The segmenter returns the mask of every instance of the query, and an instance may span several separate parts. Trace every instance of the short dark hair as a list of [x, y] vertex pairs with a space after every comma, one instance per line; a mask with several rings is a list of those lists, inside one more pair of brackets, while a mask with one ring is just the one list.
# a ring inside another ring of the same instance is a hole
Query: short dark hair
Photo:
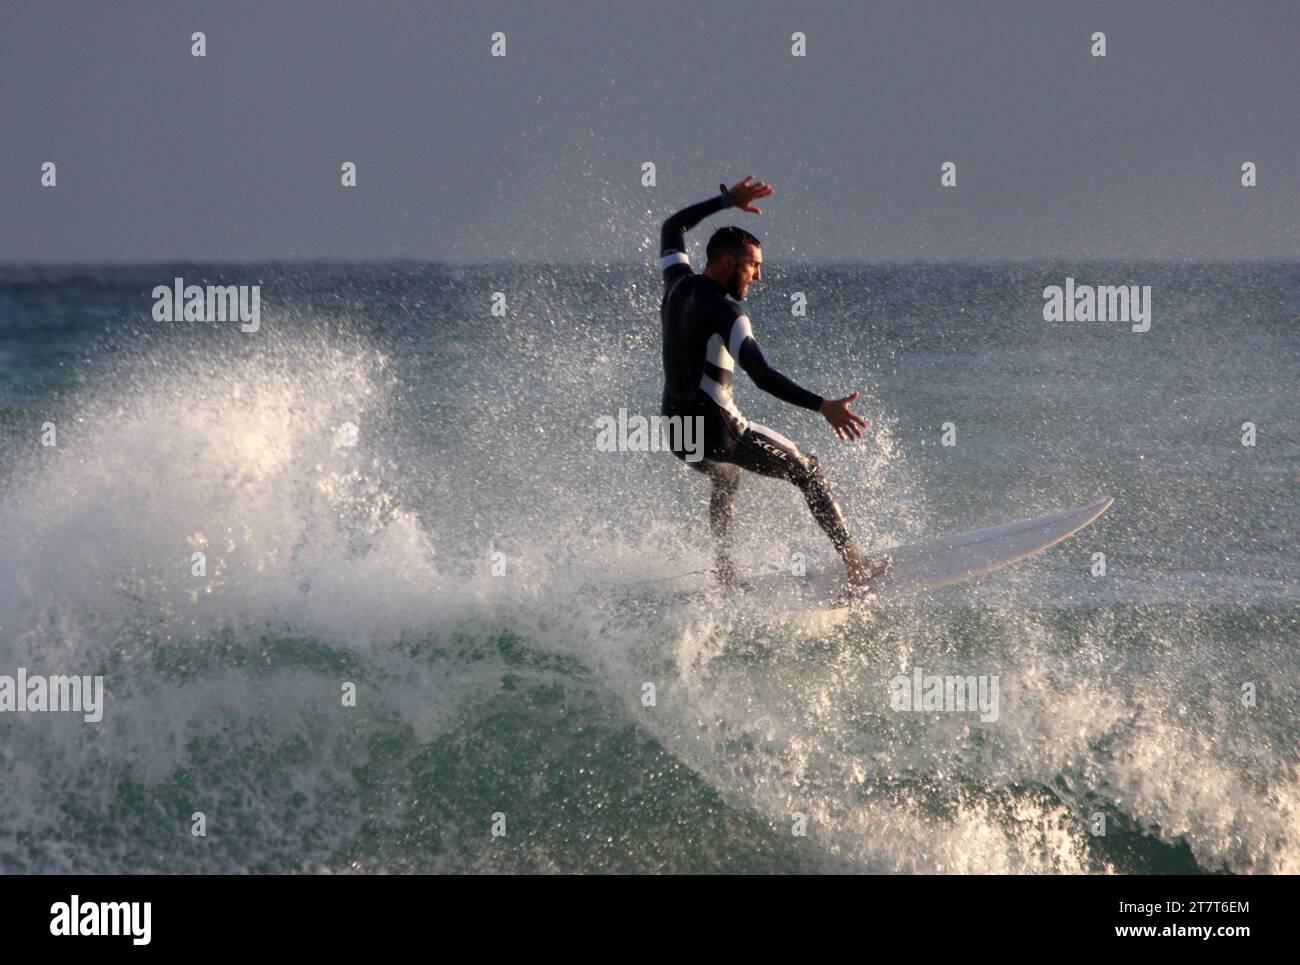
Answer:
[[708, 241], [706, 249], [706, 258], [708, 263], [712, 263], [719, 257], [723, 255], [731, 255], [738, 258], [744, 255], [746, 246], [753, 246], [761, 248], [761, 243], [757, 237], [741, 228], [734, 226], [726, 226], [716, 230]]

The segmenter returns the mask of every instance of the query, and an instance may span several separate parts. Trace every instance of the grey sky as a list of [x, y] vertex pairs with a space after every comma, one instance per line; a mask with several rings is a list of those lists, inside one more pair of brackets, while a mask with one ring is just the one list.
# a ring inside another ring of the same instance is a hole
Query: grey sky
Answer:
[[[761, 218], [732, 213], [714, 223], [739, 223], [763, 237], [766, 259], [849, 261], [1099, 259], [1207, 260], [1296, 259], [1300, 225], [1300, 2], [839, 2], [449, 3], [310, 2], [172, 3], [4, 3], [0, 51], [0, 262], [318, 259], [322, 258], [614, 262], [654, 258], [658, 223], [673, 210], [714, 193], [719, 181], [754, 174], [776, 186]], [[940, 163], [957, 162], [957, 189], [939, 188]], [[190, 57], [190, 33], [207, 32], [207, 59]], [[359, 165], [357, 189], [340, 187], [340, 164]], [[1259, 187], [1240, 187], [1240, 165], [1257, 163]], [[58, 187], [40, 187], [40, 164], [58, 164]], [[489, 57], [490, 34], [506, 32], [507, 57]], [[1090, 35], [1106, 32], [1108, 57], [1090, 57]], [[789, 54], [793, 31], [807, 34], [807, 58]], [[657, 163], [657, 187], [640, 186], [643, 161]]]

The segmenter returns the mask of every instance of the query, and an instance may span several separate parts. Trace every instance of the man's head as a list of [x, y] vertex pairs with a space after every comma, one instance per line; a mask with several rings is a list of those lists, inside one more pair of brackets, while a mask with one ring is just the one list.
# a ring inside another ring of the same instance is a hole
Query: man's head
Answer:
[[706, 253], [707, 259], [704, 274], [714, 279], [734, 298], [743, 299], [750, 284], [761, 279], [762, 252], [759, 238], [736, 226], [726, 226], [715, 231], [707, 244]]

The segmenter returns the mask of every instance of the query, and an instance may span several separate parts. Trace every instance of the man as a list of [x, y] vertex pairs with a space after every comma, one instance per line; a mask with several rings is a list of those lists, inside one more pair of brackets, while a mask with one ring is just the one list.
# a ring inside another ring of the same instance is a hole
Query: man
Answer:
[[[750, 284], [761, 279], [762, 251], [758, 238], [737, 227], [722, 227], [708, 240], [706, 265], [702, 274], [692, 272], [686, 252], [686, 232], [708, 216], [730, 206], [761, 215], [752, 202], [772, 194], [772, 187], [749, 176], [729, 189], [720, 184], [721, 195], [678, 211], [662, 224], [661, 263], [666, 288], [661, 307], [665, 380], [662, 415], [704, 418], [704, 458], [687, 464], [711, 477], [713, 485], [709, 516], [717, 557], [717, 577], [725, 586], [737, 583], [728, 543], [741, 469], [792, 482], [801, 489], [813, 515], [841, 555], [850, 585], [863, 586], [889, 566], [888, 557], [865, 557], [858, 552], [816, 456], [802, 453], [793, 442], [771, 429], [746, 419], [734, 402], [732, 380], [737, 362], [758, 387], [789, 403], [820, 412], [844, 441], [857, 441], [868, 422], [848, 408], [859, 392], [837, 399], [825, 399], [805, 389], [769, 366], [754, 337], [743, 300]], [[686, 461], [684, 450], [674, 454]]]

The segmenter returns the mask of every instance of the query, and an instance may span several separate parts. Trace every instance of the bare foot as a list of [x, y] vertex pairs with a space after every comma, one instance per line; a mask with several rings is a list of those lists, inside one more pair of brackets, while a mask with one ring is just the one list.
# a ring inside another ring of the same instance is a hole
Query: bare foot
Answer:
[[748, 582], [740, 578], [730, 560], [719, 560], [718, 564], [713, 572], [715, 577], [722, 588], [729, 591], [743, 591], [748, 592], [751, 588]]
[[892, 563], [892, 559], [887, 554], [877, 554], [864, 556], [855, 552], [850, 556], [846, 556], [845, 561], [848, 582], [851, 586], [860, 587], [866, 587], [873, 578], [886, 572]]

